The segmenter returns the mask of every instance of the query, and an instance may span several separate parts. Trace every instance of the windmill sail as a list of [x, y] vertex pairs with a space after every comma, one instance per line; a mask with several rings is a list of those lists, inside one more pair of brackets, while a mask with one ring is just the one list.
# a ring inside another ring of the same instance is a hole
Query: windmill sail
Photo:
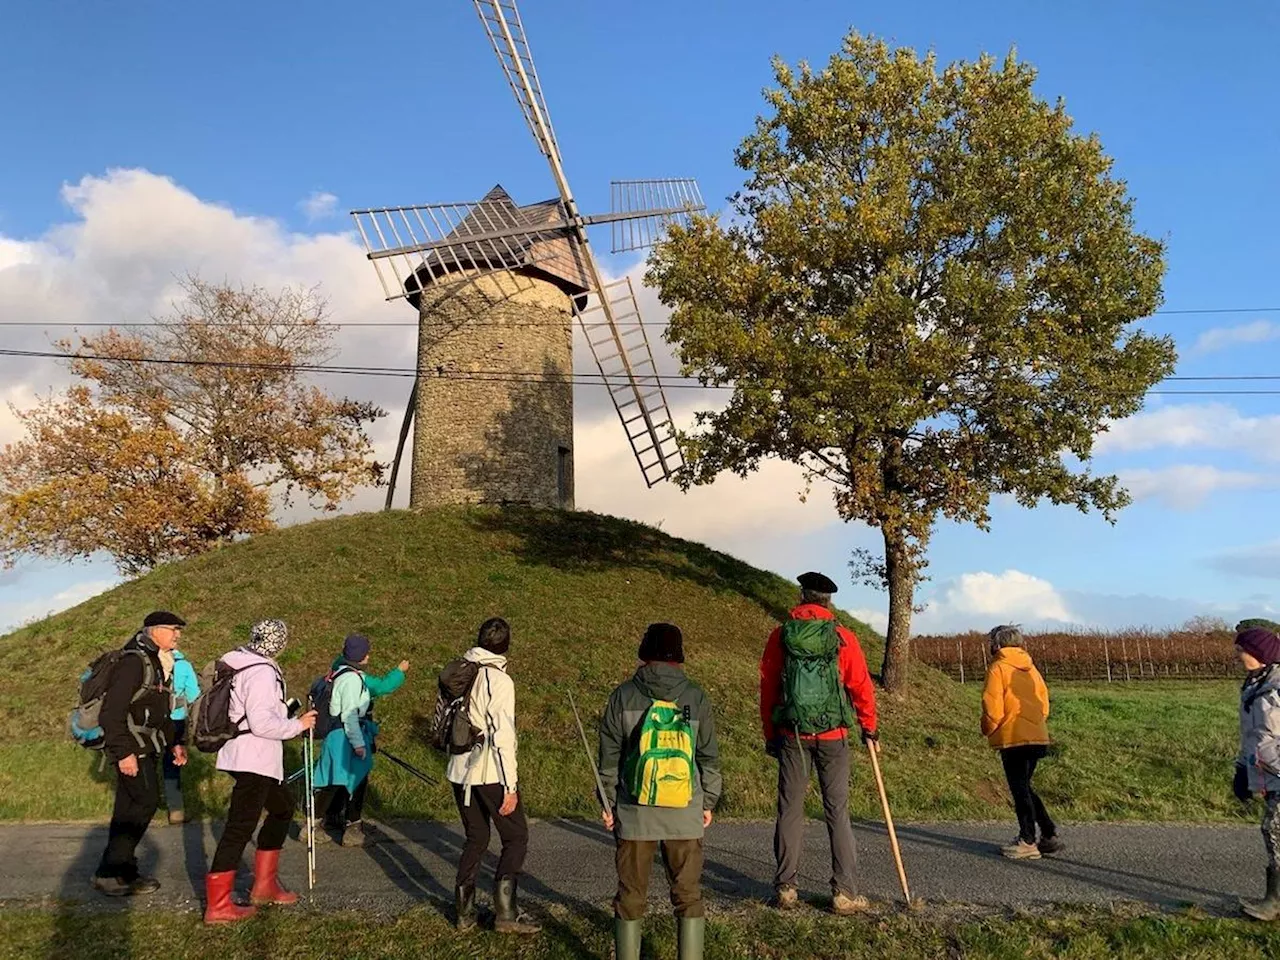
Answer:
[[[596, 301], [593, 309], [600, 313], [590, 326], [598, 328], [596, 340], [605, 332], [617, 348], [612, 362], [618, 363], [610, 381], [603, 364], [599, 367], [610, 384], [610, 393], [648, 486], [669, 477], [680, 467], [678, 456], [669, 453], [676, 446], [672, 417], [664, 395], [644, 326], [637, 323], [625, 335], [619, 327], [611, 285], [606, 285], [592, 251], [585, 227], [587, 221], [580, 215], [566, 177], [541, 88], [515, 0], [473, 0], [519, 106], [539, 148], [548, 161], [570, 223], [570, 234], [578, 245]], [[629, 281], [620, 304], [639, 315]], [[592, 346], [599, 366], [601, 357]]]

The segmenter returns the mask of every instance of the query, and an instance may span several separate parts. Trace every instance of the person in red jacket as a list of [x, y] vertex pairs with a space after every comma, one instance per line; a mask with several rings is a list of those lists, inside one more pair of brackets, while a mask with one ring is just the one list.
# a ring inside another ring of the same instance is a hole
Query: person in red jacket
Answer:
[[833, 623], [839, 649], [830, 654], [836, 663], [808, 667], [811, 684], [830, 683], [827, 720], [814, 722], [811, 707], [797, 736], [795, 718], [801, 713], [789, 700], [787, 669], [789, 642], [786, 638], [805, 628], [796, 621], [835, 621], [830, 601], [838, 586], [821, 573], [809, 572], [797, 578], [801, 588], [801, 604], [790, 611], [790, 620], [771, 632], [760, 665], [760, 710], [766, 751], [779, 761], [777, 816], [774, 845], [777, 868], [774, 885], [780, 910], [798, 906], [797, 878], [803, 845], [804, 801], [811, 766], [817, 770], [832, 853], [832, 909], [840, 916], [868, 909], [868, 900], [855, 892], [856, 848], [848, 810], [850, 755], [847, 737], [854, 716], [870, 749], [878, 749], [878, 726], [874, 689], [864, 656], [856, 636], [845, 627]]

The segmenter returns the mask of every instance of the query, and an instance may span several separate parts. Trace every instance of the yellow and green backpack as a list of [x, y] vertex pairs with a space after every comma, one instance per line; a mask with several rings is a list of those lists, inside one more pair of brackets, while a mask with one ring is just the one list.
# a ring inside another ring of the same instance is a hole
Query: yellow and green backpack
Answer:
[[694, 788], [694, 743], [688, 708], [667, 700], [655, 700], [648, 709], [640, 729], [636, 749], [628, 759], [626, 782], [638, 805], [672, 808], [684, 808], [692, 801]]

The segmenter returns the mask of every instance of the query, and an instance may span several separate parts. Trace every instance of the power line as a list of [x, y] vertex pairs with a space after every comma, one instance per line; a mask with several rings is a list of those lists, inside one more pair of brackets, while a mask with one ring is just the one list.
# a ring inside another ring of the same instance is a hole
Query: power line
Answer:
[[[115, 357], [106, 355], [68, 354], [50, 351], [34, 351], [0, 348], [0, 356], [68, 360], [85, 360], [116, 363], [130, 363], [303, 373], [410, 378], [420, 375], [415, 368], [317, 364], [286, 364], [262, 362], [198, 360], [146, 357]], [[423, 379], [444, 379], [474, 382], [567, 384], [592, 386], [613, 387], [601, 373], [582, 372], [552, 377], [544, 373], [503, 370], [439, 371], [422, 373]], [[1149, 395], [1176, 396], [1213, 396], [1280, 395], [1280, 389], [1235, 389], [1167, 390], [1151, 389]], [[656, 376], [665, 388], [680, 389], [729, 390], [733, 385], [702, 384], [696, 377], [672, 374]], [[1200, 381], [1229, 380], [1280, 381], [1280, 375], [1225, 375], [1221, 377], [1169, 377], [1166, 381]], [[655, 376], [641, 376], [640, 381], [653, 381]]]
[[[236, 322], [204, 321], [189, 323], [174, 321], [85, 321], [0, 320], [0, 327], [83, 328], [177, 328], [189, 326], [212, 327], [239, 327], [244, 325]], [[322, 329], [370, 328], [415, 328], [419, 326], [419, 320], [358, 322], [352, 321], [327, 321], [315, 324], [281, 323], [269, 325], [278, 328], [308, 327]], [[1193, 315], [1217, 315], [1259, 313], [1280, 313], [1280, 306], [1250, 308], [1238, 307], [1210, 308], [1162, 309], [1146, 316]], [[474, 326], [497, 326], [514, 328], [569, 325], [572, 321], [510, 321], [468, 320], [465, 325]], [[666, 321], [649, 321], [639, 319], [619, 322], [617, 326], [663, 328], [669, 325]]]

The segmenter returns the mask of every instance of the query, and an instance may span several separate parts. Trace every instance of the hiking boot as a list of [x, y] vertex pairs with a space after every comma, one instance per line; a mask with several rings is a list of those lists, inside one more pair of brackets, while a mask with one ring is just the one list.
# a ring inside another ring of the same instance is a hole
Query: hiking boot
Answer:
[[140, 875], [129, 884], [129, 895], [145, 895], [153, 893], [159, 890], [161, 886], [160, 882], [156, 878]]
[[91, 878], [91, 887], [104, 895], [112, 897], [124, 897], [132, 894], [130, 883], [118, 877], [102, 877], [95, 875]]
[[[312, 828], [314, 832], [314, 843], [317, 845], [333, 843], [333, 839], [326, 824], [321, 820], [317, 819], [312, 822]], [[307, 840], [307, 829], [305, 821], [300, 829], [299, 840], [305, 844]]]
[[346, 824], [341, 833], [341, 845], [345, 847], [362, 847], [371, 843], [372, 837], [362, 821], [353, 821]]
[[475, 885], [455, 886], [455, 896], [456, 928], [460, 931], [467, 931], [473, 929], [477, 923], [475, 900]]
[[1001, 854], [1006, 858], [1013, 860], [1037, 860], [1041, 858], [1041, 851], [1035, 843], [1024, 841], [1019, 837], [1009, 844], [1001, 847]]
[[799, 905], [798, 890], [793, 886], [783, 885], [776, 888], [776, 908], [780, 910], [787, 911], [797, 909]]
[[705, 933], [705, 918], [677, 918], [677, 926], [678, 960], [703, 960]]
[[235, 880], [236, 870], [229, 870], [206, 874], [206, 908], [203, 919], [206, 924], [223, 924], [247, 919], [256, 913], [256, 907], [243, 907], [233, 902], [231, 896]]
[[518, 892], [515, 877], [496, 879], [494, 891], [494, 928], [496, 932], [523, 935], [538, 934], [542, 929], [540, 925], [519, 914], [518, 909]]
[[833, 913], [838, 916], [849, 916], [870, 910], [870, 902], [865, 896], [857, 895], [851, 896], [842, 892], [838, 892], [833, 895], [832, 906]]
[[1044, 856], [1052, 856], [1062, 852], [1065, 848], [1065, 844], [1056, 836], [1050, 837], [1043, 837], [1037, 845], [1039, 852]]
[[1268, 866], [1266, 874], [1266, 897], [1261, 901], [1241, 901], [1241, 908], [1244, 913], [1254, 919], [1266, 922], [1270, 922], [1280, 920], [1280, 869]]
[[291, 905], [297, 903], [299, 896], [281, 886], [278, 880], [278, 868], [281, 851], [277, 850], [257, 850], [255, 854], [254, 881], [250, 895], [250, 903], [257, 905]]
[[615, 960], [640, 960], [643, 929], [643, 920], [626, 920], [615, 917], [614, 928]]
[[164, 793], [167, 810], [167, 820], [169, 825], [179, 825], [188, 821], [185, 813], [183, 795], [180, 785], [167, 777], [164, 781]]

